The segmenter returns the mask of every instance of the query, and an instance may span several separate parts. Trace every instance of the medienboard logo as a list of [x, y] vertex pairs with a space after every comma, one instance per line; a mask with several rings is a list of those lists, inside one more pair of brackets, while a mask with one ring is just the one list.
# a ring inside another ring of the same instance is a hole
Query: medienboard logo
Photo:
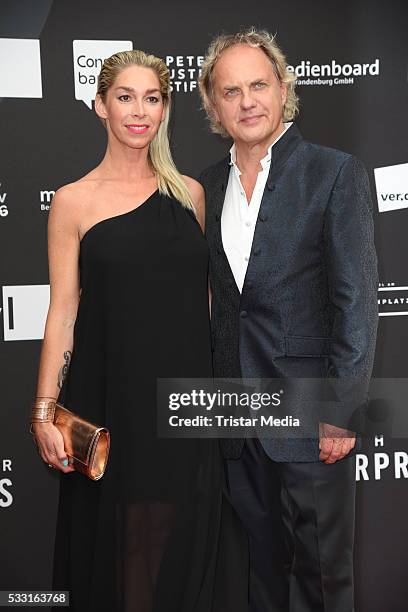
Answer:
[[50, 289], [49, 285], [21, 285], [19, 286], [3, 286], [2, 290], [3, 302], [3, 315], [4, 337], [4, 341], [23, 340], [32, 340], [43, 339], [50, 298]]
[[0, 38], [0, 97], [9, 98], [42, 98], [42, 81], [41, 68], [40, 41], [36, 39], [26, 39]]
[[378, 205], [379, 212], [385, 212], [408, 208], [408, 163], [405, 163], [396, 165], [378, 168], [374, 169], [375, 182], [376, 186]]
[[353, 85], [356, 77], [380, 76], [380, 61], [378, 57], [371, 63], [347, 63], [341, 64], [333, 59], [324, 64], [315, 64], [308, 60], [301, 60], [299, 64], [295, 65], [288, 65], [287, 69], [297, 77], [296, 85], [325, 85], [329, 86], [338, 85]]
[[92, 109], [92, 102], [95, 98], [97, 85], [97, 79], [104, 60], [117, 52], [134, 49], [132, 41], [92, 40], [73, 40], [73, 47], [74, 74], [75, 92], [75, 98], [84, 102], [88, 108]]
[[398, 285], [392, 281], [387, 283], [380, 283], [378, 297], [379, 317], [401, 316], [408, 316], [408, 286]]

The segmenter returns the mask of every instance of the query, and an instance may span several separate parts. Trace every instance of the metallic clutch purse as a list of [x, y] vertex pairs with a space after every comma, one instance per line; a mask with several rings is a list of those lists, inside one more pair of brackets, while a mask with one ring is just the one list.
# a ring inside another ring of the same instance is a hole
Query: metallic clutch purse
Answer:
[[63, 436], [65, 449], [68, 456], [72, 458], [71, 464], [77, 471], [82, 473], [93, 480], [99, 480], [104, 474], [108, 459], [110, 444], [110, 435], [108, 429], [85, 420], [60, 404], [56, 403], [55, 407], [54, 424], [59, 430]]
[[[102, 478], [106, 467], [109, 453], [110, 443], [110, 435], [108, 429], [85, 420], [78, 415], [56, 402], [53, 423], [59, 430], [63, 437], [66, 454], [71, 458], [70, 464], [79, 472], [96, 481]], [[31, 424], [30, 432], [33, 433]]]

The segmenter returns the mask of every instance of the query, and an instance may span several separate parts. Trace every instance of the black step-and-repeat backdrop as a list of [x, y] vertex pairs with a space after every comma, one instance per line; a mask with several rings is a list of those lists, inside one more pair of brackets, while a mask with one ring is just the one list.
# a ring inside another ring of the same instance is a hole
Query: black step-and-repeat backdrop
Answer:
[[[140, 48], [165, 58], [171, 71], [174, 97], [172, 141], [176, 162], [183, 172], [194, 176], [223, 155], [230, 143], [211, 134], [199, 101], [197, 79], [206, 47], [214, 34], [253, 25], [275, 32], [297, 76], [302, 109], [298, 123], [306, 139], [354, 153], [364, 161], [369, 172], [376, 212], [376, 237], [381, 281], [378, 294], [380, 318], [375, 370], [376, 377], [407, 377], [408, 315], [408, 103], [407, 64], [408, 7], [405, 2], [297, 0], [224, 3], [212, 0], [197, 2], [190, 0], [109, 1], [47, 0], [2, 0], [0, 7], [0, 100], [1, 142], [0, 184], [1, 284], [2, 302], [0, 452], [0, 589], [49, 589], [59, 479], [39, 459], [28, 431], [29, 404], [35, 392], [38, 361], [49, 297], [46, 232], [48, 214], [56, 188], [75, 180], [94, 167], [104, 153], [105, 131], [92, 110], [96, 78], [103, 59], [118, 50]], [[408, 585], [405, 572], [408, 565], [408, 441], [379, 436], [366, 440], [357, 460], [356, 587], [358, 612], [401, 612], [408, 609]]]

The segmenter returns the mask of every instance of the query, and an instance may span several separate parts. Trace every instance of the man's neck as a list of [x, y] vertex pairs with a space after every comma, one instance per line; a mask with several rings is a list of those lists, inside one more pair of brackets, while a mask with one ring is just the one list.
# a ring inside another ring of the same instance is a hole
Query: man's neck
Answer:
[[242, 174], [249, 174], [249, 175], [257, 173], [262, 169], [261, 161], [267, 154], [269, 148], [282, 134], [286, 130], [282, 121], [279, 126], [268, 139], [257, 142], [253, 142], [249, 143], [241, 141], [235, 141], [236, 161], [237, 165]]

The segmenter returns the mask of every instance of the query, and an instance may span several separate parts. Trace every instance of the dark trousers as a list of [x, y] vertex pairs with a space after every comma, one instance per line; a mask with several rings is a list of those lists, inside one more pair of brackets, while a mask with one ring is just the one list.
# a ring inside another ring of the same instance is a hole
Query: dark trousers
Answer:
[[250, 555], [250, 612], [354, 612], [353, 581], [353, 561], [355, 486], [355, 455], [349, 456], [331, 465], [322, 462], [300, 463], [282, 463], [271, 460], [266, 454], [258, 440], [247, 438], [240, 459], [227, 459], [227, 476], [231, 500], [248, 532]]

